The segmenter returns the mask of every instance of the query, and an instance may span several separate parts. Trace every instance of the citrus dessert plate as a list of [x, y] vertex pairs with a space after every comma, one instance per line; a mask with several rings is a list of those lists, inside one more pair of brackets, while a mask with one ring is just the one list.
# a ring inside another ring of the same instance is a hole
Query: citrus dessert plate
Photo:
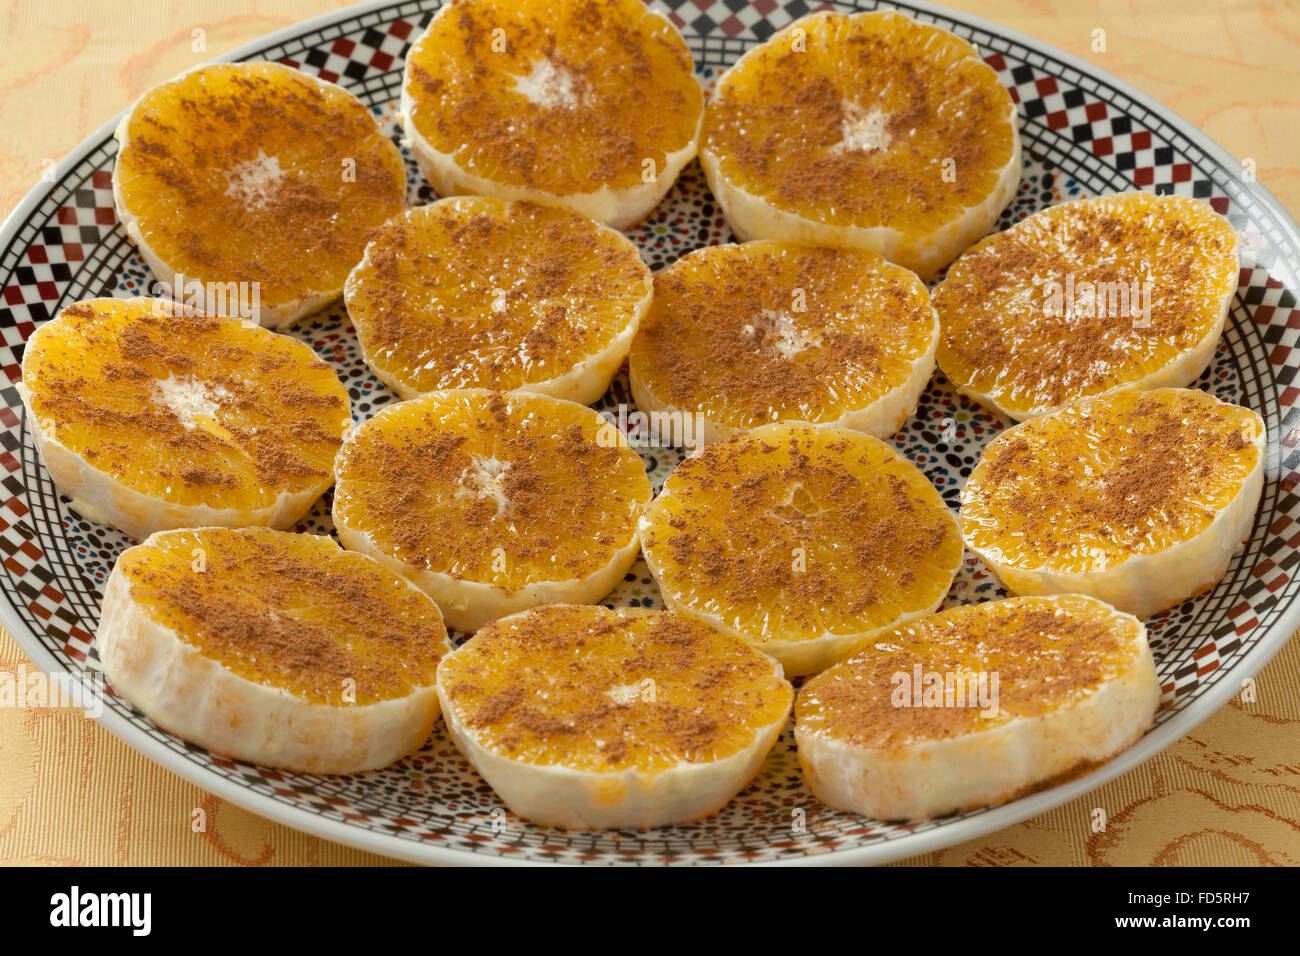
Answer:
[[[382, 769], [341, 776], [300, 773], [220, 756], [168, 732], [121, 696], [105, 695], [99, 724], [177, 775], [264, 817], [367, 850], [424, 863], [742, 864], [869, 863], [917, 857], [1006, 830], [992, 841], [1016, 847], [1032, 837], [1012, 825], [1078, 799], [1062, 812], [1082, 820], [1100, 797], [1079, 797], [1156, 755], [1228, 702], [1300, 625], [1298, 554], [1300, 383], [1295, 380], [1300, 328], [1300, 239], [1294, 222], [1260, 184], [1241, 180], [1241, 162], [1167, 109], [1091, 65], [994, 23], [908, 0], [890, 5], [913, 20], [953, 33], [977, 52], [966, 72], [983, 63], [1015, 106], [1021, 147], [1018, 190], [990, 228], [1002, 232], [1040, 210], [1076, 199], [1139, 190], [1199, 200], [1227, 219], [1238, 237], [1239, 272], [1224, 328], [1209, 364], [1191, 386], [1261, 415], [1266, 433], [1261, 495], [1248, 538], [1216, 586], [1146, 620], [1162, 704], [1145, 736], [1100, 766], [1002, 804], [901, 824], [830, 808], [814, 795], [799, 767], [792, 722], [788, 720], [754, 777], [719, 809], [695, 821], [646, 829], [556, 830], [516, 815], [458, 750], [442, 718], [418, 752]], [[106, 581], [132, 538], [79, 512], [59, 490], [36, 445], [37, 420], [25, 410], [17, 387], [32, 334], [73, 303], [93, 298], [146, 296], [157, 279], [113, 212], [118, 118], [63, 160], [8, 220], [0, 241], [0, 533], [0, 622], [41, 669], [95, 682], [102, 670], [95, 642]], [[399, 119], [407, 55], [440, 7], [424, 0], [384, 0], [326, 14], [234, 52], [232, 60], [270, 61], [345, 88], [363, 102], [395, 147], [406, 137]], [[952, 513], [983, 449], [1011, 424], [935, 373], [911, 413], [884, 442], [919, 471]], [[709, 92], [736, 62], [808, 13], [806, 3], [737, 6], [668, 0], [656, 5], [683, 37], [695, 65], [693, 81]], [[653, 273], [699, 248], [737, 242], [699, 164], [687, 162], [656, 206], [625, 232]], [[359, 426], [402, 400], [369, 368], [343, 303], [336, 303], [283, 329], [333, 367]], [[659, 491], [684, 455], [662, 442], [621, 370], [589, 409], [627, 437], [652, 488]], [[665, 602], [645, 561], [634, 560], [595, 601], [614, 609], [661, 610]], [[983, 561], [967, 552], [940, 609], [1008, 596]], [[408, 207], [432, 204], [440, 198], [421, 171], [413, 144], [404, 148]], [[315, 535], [335, 534], [328, 491], [293, 527]], [[1262, 754], [1250, 772], [1285, 779], [1286, 767]], [[1106, 840], [1088, 844], [1098, 863], [1124, 862]], [[624, 112], [652, 119], [667, 115], [642, 98]], [[837, 4], [840, 12], [870, 12], [876, 4]], [[360, 261], [363, 241], [338, 281]]]
[[332, 461], [351, 422], [348, 397], [334, 370], [303, 343], [236, 319], [192, 313], [166, 300], [99, 298], [71, 304], [33, 335], [25, 349], [19, 390], [34, 427], [32, 437], [52, 478], [80, 514], [141, 539], [158, 530], [211, 525], [288, 527], [304, 516], [333, 481]]
[[734, 233], [742, 239], [775, 239], [872, 250], [928, 279], [986, 232], [1013, 196], [1022, 176], [1017, 110], [997, 75], [969, 42], [930, 23], [920, 23], [894, 9], [866, 13], [819, 12], [795, 22], [745, 54], [719, 80], [706, 112], [699, 153], [708, 181]]
[[986, 447], [962, 492], [960, 521], [965, 542], [1012, 592], [1020, 594], [1081, 593], [1092, 595], [1140, 617], [1149, 617], [1215, 586], [1251, 533], [1262, 489], [1266, 448], [1266, 426], [1258, 414], [1195, 389], [1158, 389], [1149, 391], [1125, 390], [1083, 401], [1008, 429]]
[[504, 617], [488, 625], [445, 660], [438, 670], [438, 689], [452, 740], [516, 814], [535, 822], [563, 828], [649, 828], [689, 822], [719, 811], [755, 775], [784, 725], [794, 696], [777, 663], [739, 640], [669, 613], [575, 605], [547, 605]]
[[96, 644], [105, 675], [113, 689], [166, 729], [218, 753], [271, 766], [312, 773], [349, 773], [383, 767], [423, 746], [440, 711], [434, 682], [439, 662], [450, 650], [441, 616], [434, 602], [404, 579], [364, 556], [344, 550], [328, 537], [255, 529], [200, 528], [161, 532], [122, 553], [108, 579]]
[[629, 355], [629, 384], [640, 411], [670, 416], [669, 421], [701, 419], [689, 436], [693, 444], [706, 443], [773, 421], [797, 421], [851, 428], [885, 439], [894, 433], [911, 413], [931, 376], [940, 328], [925, 287], [912, 273], [870, 252], [820, 249], [768, 241], [709, 246], [682, 257], [654, 277], [654, 299]]
[[1106, 761], [1139, 739], [1152, 724], [1161, 694], [1143, 622], [1086, 596], [1063, 595], [990, 601], [951, 609], [889, 632], [862, 651], [805, 683], [798, 696], [795, 731], [800, 763], [814, 793], [828, 805], [882, 820], [914, 820], [996, 804]]
[[440, 195], [474, 194], [557, 204], [620, 229], [641, 220], [665, 194], [696, 151], [703, 108], [703, 91], [695, 76], [690, 48], [669, 20], [637, 0], [523, 0], [502, 4], [487, 0], [452, 0], [438, 12], [407, 54], [401, 106], [402, 123], [420, 168]]
[[186, 303], [208, 311], [243, 315], [269, 327], [279, 327], [335, 301], [371, 230], [402, 209], [405, 176], [400, 155], [362, 102], [338, 85], [274, 62], [212, 63], [145, 91], [116, 129], [119, 149], [113, 171], [114, 204], [119, 219], [159, 282]]
[[647, 564], [669, 608], [755, 645], [780, 661], [791, 677], [817, 672], [868, 643], [877, 634], [936, 609], [948, 591], [963, 556], [956, 520], [922, 472], [885, 443], [852, 430], [779, 421], [710, 445], [677, 466], [640, 522], [642, 546]]
[[994, 411], [1022, 421], [1076, 400], [1122, 388], [1182, 387], [1194, 382], [1207, 368], [1217, 348], [1238, 281], [1238, 236], [1232, 224], [1202, 200], [1131, 191], [1054, 205], [975, 245], [950, 268], [933, 296], [943, 329], [937, 358], [941, 369], [962, 393]]
[[532, 393], [465, 389], [436, 392], [389, 407], [359, 427], [340, 449], [335, 469], [333, 520], [343, 545], [373, 556], [420, 586], [436, 600], [451, 628], [472, 632], [494, 618], [540, 604], [594, 602], [604, 597], [630, 568], [638, 552], [637, 522], [652, 493], [641, 459], [600, 415], [583, 405]]
[[615, 231], [560, 208], [480, 197], [457, 197], [410, 209], [379, 229], [345, 285], [345, 303], [367, 363], [381, 381], [404, 399], [446, 388], [479, 387], [507, 391], [518, 389], [589, 404], [601, 397], [626, 356], [638, 324], [650, 304], [653, 280], [634, 243]]

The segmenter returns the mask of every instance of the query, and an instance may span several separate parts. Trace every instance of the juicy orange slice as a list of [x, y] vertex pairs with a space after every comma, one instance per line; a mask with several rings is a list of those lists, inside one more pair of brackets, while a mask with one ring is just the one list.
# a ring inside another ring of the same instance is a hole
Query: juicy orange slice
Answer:
[[1025, 597], [966, 605], [924, 618], [878, 637], [872, 646], [806, 682], [797, 699], [795, 736], [806, 781], [823, 804], [879, 819], [919, 819], [1001, 803], [1099, 765], [1138, 740], [1152, 725], [1161, 694], [1143, 623], [1087, 596]]
[[989, 230], [1018, 187], [1021, 165], [1016, 110], [1006, 90], [970, 44], [937, 27], [918, 23], [892, 10], [861, 14], [817, 13], [795, 22], [743, 56], [722, 76], [706, 111], [700, 150], [702, 166], [732, 230], [741, 239], [769, 238], [871, 250], [928, 278]]
[[451, 627], [471, 632], [494, 618], [543, 603], [594, 603], [610, 591], [634, 562], [638, 549], [636, 522], [652, 493], [641, 459], [603, 418], [585, 406], [540, 395], [469, 389], [437, 392], [387, 408], [356, 430], [338, 453], [333, 513], [340, 540], [348, 547], [371, 555], [419, 585], [437, 601]]
[[618, 232], [557, 207], [463, 196], [412, 209], [382, 227], [346, 283], [345, 300], [367, 362], [381, 380], [406, 398], [440, 389], [470, 387], [530, 391], [579, 402], [592, 403], [604, 393], [625, 356], [652, 294], [652, 279], [634, 244]]
[[106, 585], [97, 644], [107, 681], [127, 700], [161, 726], [196, 744], [239, 759], [311, 773], [348, 773], [385, 766], [424, 744], [440, 712], [435, 683], [438, 662], [451, 649], [438, 607], [416, 587], [365, 556], [345, 551], [329, 538], [256, 529], [201, 528], [158, 533], [120, 555]]
[[448, 729], [457, 746], [515, 813], [534, 822], [563, 827], [654, 827], [686, 822], [718, 811], [755, 775], [786, 721], [794, 694], [776, 662], [736, 639], [669, 613], [551, 604], [509, 616], [489, 624], [439, 666], [438, 685]]
[[744, 639], [777, 658], [791, 676], [813, 673], [854, 652], [880, 632], [933, 610], [944, 599], [962, 559], [962, 548], [955, 520], [926, 476], [885, 443], [859, 432], [799, 423], [774, 423], [711, 445], [679, 464], [641, 521], [642, 543], [647, 563], [670, 609]]
[[894, 433], [915, 407], [932, 371], [939, 329], [925, 286], [910, 272], [865, 251], [817, 249], [761, 240], [745, 244], [706, 247], [683, 257], [656, 275], [654, 300], [630, 352], [630, 384], [639, 409], [650, 414], [701, 415], [705, 443], [776, 420], [795, 420], [854, 428], [882, 438]]
[[1190, 198], [1131, 192], [1059, 204], [1044, 210], [974, 246], [955, 264], [933, 294], [942, 327], [937, 363], [959, 391], [999, 413], [1020, 421], [1116, 388], [1179, 387], [1193, 383], [1213, 358], [1238, 281], [1238, 242], [1233, 227], [1206, 204]]
[[208, 525], [288, 527], [301, 518], [332, 482], [332, 460], [351, 421], [347, 393], [335, 374], [306, 344], [235, 319], [196, 314], [164, 300], [95, 299], [73, 304], [37, 330], [26, 345], [20, 391], [32, 423], [34, 441], [57, 487], [81, 514], [140, 538], [162, 529]]
[[665, 194], [683, 167], [695, 156], [704, 99], [687, 45], [669, 22], [637, 0], [515, 0], [507, 5], [483, 0], [456, 0], [444, 5], [408, 54], [402, 94], [402, 122], [422, 171], [441, 196], [467, 193], [558, 204], [620, 229], [640, 220]]
[[1008, 429], [985, 449], [962, 494], [961, 524], [967, 547], [978, 554], [1012, 592], [1031, 594], [1078, 592], [1095, 596], [1144, 618], [1212, 587], [1224, 574], [1232, 556], [1249, 536], [1262, 488], [1266, 433], [1262, 419], [1250, 409], [1225, 403], [1200, 390], [1160, 389], [1146, 392], [1127, 390], [1087, 400]]
[[257, 314], [237, 313], [269, 327], [284, 325], [337, 299], [349, 270], [358, 262], [370, 231], [402, 210], [406, 172], [398, 149], [384, 136], [366, 106], [342, 88], [273, 62], [206, 65], [144, 92], [118, 128], [119, 151], [112, 179], [118, 216], [158, 280], [178, 299], [210, 313], [235, 314], [235, 308], [255, 303]]

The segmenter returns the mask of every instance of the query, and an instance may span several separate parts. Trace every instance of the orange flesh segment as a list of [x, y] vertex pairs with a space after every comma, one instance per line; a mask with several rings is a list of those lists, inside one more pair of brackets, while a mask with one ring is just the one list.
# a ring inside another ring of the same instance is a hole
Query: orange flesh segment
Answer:
[[1231, 225], [1203, 202], [1180, 197], [1128, 193], [1055, 205], [974, 246], [951, 267], [932, 299], [941, 319], [942, 335], [937, 356], [939, 366], [957, 386], [991, 397], [1003, 408], [1019, 418], [1137, 381], [1162, 369], [1215, 332], [1225, 298], [1236, 290], [1238, 279], [1237, 237]]
[[329, 538], [256, 529], [209, 529], [166, 531], [123, 553], [118, 564], [138, 605], [155, 623], [173, 630], [178, 638], [238, 676], [320, 705], [364, 705], [401, 697], [434, 683], [437, 665], [448, 648], [442, 618], [433, 601], [369, 558], [343, 550]]
[[948, 591], [963, 550], [953, 517], [923, 473], [883, 442], [854, 431], [784, 422], [709, 445], [700, 455], [686, 459], [671, 475], [643, 522], [642, 545], [658, 570], [661, 587], [680, 602], [759, 643], [767, 639], [808, 640], [831, 634], [856, 634], [891, 625], [902, 615], [930, 609]]
[[1008, 93], [968, 43], [936, 27], [918, 23], [892, 11], [865, 14], [818, 14], [784, 28], [729, 73], [707, 108], [700, 148], [720, 157], [723, 177], [781, 210], [830, 225], [886, 226], [901, 233], [906, 241], [922, 239], [985, 200], [997, 187], [1000, 173], [1015, 153], [1015, 113]]
[[438, 152], [453, 156], [459, 168], [495, 182], [567, 195], [641, 187], [645, 170], [664, 171], [667, 155], [689, 147], [696, 135], [703, 99], [688, 47], [668, 21], [648, 11], [640, 0], [517, 0], [507, 5], [478, 0], [456, 0], [445, 14], [439, 15], [408, 55], [413, 127]]
[[[1069, 595], [1055, 598], [1024, 597], [966, 605], [926, 617], [881, 636], [871, 646], [804, 683], [796, 704], [796, 721], [801, 731], [844, 741], [853, 747], [886, 750], [993, 729], [1021, 718], [1035, 718], [1086, 700], [1102, 685], [1121, 676], [1133, 660], [1140, 629], [1137, 621], [1092, 598]], [[924, 706], [928, 674], [944, 678], [944, 705]], [[911, 706], [897, 706], [899, 688], [911, 690]], [[982, 700], [978, 688], [981, 674], [985, 680]], [[946, 697], [951, 675], [952, 703]]]
[[269, 506], [281, 495], [328, 483], [335, 454], [351, 421], [347, 393], [332, 369], [304, 343], [232, 319], [192, 314], [161, 299], [98, 299], [69, 306], [32, 341], [24, 359], [24, 382], [31, 393], [31, 407], [41, 427], [95, 468], [137, 492], [178, 504], [254, 509]]
[[199, 281], [257, 283], [263, 306], [288, 304], [310, 295], [337, 291], [361, 254], [369, 232], [403, 209], [406, 173], [397, 148], [384, 136], [366, 106], [345, 91], [277, 63], [211, 64], [150, 89], [131, 111], [125, 144], [118, 156], [116, 177], [122, 203], [139, 221], [144, 240], [165, 264]]
[[384, 226], [367, 249], [366, 258], [348, 280], [347, 306], [370, 362], [411, 390], [422, 393], [445, 388], [480, 387], [512, 390], [565, 375], [584, 359], [605, 349], [629, 325], [638, 303], [651, 293], [651, 277], [635, 246], [619, 234], [559, 208], [464, 196], [413, 209]]
[[752, 744], [759, 729], [781, 721], [791, 705], [793, 692], [769, 658], [737, 640], [668, 613], [637, 610], [612, 611], [598, 606], [551, 605], [491, 622], [447, 661], [439, 678], [453, 709], [482, 746], [515, 760], [599, 773], [632, 769], [650, 772], [723, 759]]
[[355, 531], [368, 535], [379, 549], [410, 565], [464, 579], [509, 588], [540, 580], [559, 581], [585, 577], [598, 570], [634, 538], [636, 520], [652, 491], [641, 460], [600, 416], [584, 406], [531, 394], [452, 389], [398, 404], [365, 424], [339, 453], [334, 513]]
[[1261, 459], [1262, 420], [1248, 409], [1220, 402], [1201, 390], [1161, 389], [1147, 392], [1124, 391], [1083, 402], [1016, 427], [990, 444], [970, 477], [963, 496], [961, 519], [968, 545], [1015, 568], [1049, 568], [1072, 572], [1102, 570], [1139, 555], [1159, 553], [1208, 529], [1216, 514], [1230, 503]]
[[708, 420], [736, 428], [751, 428], [778, 420], [833, 422], [852, 411], [864, 408], [909, 380], [915, 363], [931, 345], [936, 321], [926, 288], [913, 273], [868, 252], [808, 248], [785, 243], [764, 241], [709, 247], [683, 257], [655, 276], [655, 296], [629, 355], [633, 374], [658, 398], [678, 408], [701, 411]]

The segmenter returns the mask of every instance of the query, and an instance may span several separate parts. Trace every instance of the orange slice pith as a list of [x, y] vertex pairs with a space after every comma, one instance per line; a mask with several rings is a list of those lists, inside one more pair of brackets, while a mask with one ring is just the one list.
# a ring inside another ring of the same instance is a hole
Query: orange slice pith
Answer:
[[1148, 616], [1212, 586], [1225, 572], [1229, 559], [1249, 534], [1262, 485], [1266, 432], [1262, 419], [1251, 410], [1222, 402], [1200, 390], [1159, 389], [1145, 392], [1126, 390], [1086, 400], [1011, 428], [986, 447], [963, 492], [960, 521], [967, 546], [977, 553], [1013, 592], [1034, 594], [1072, 591], [1091, 594], [1139, 616]]
[[961, 562], [962, 550], [955, 520], [923, 473], [883, 442], [851, 430], [777, 422], [714, 444], [678, 465], [640, 523], [644, 557], [670, 609], [748, 640], [780, 661], [789, 675], [812, 673], [853, 652], [877, 632], [934, 609], [946, 594]]
[[435, 684], [437, 665], [450, 648], [442, 618], [434, 602], [408, 582], [363, 555], [342, 550], [331, 538], [258, 529], [201, 528], [161, 532], [121, 554], [105, 588], [104, 609], [96, 640], [106, 675], [116, 690], [160, 724], [187, 739], [237, 758], [312, 772], [343, 773], [385, 765], [422, 745], [439, 713]]
[[738, 640], [669, 613], [552, 604], [495, 621], [445, 660], [438, 673], [439, 690], [452, 738], [516, 812], [529, 819], [561, 826], [650, 826], [690, 820], [717, 810], [752, 777], [783, 727], [794, 696], [777, 663]]
[[441, 389], [471, 387], [533, 391], [586, 404], [602, 396], [622, 361], [652, 292], [652, 279], [634, 244], [617, 232], [557, 207], [463, 196], [412, 209], [383, 226], [348, 279], [344, 296], [367, 362], [379, 377], [405, 398]]
[[652, 492], [640, 458], [605, 420], [587, 407], [531, 393], [471, 389], [437, 392], [388, 408], [356, 430], [340, 450], [336, 464], [335, 523], [344, 545], [371, 555], [409, 577], [434, 597], [451, 627], [469, 631], [496, 617], [544, 602], [593, 602], [607, 593], [629, 568], [637, 553], [636, 521]]
[[1042, 211], [976, 245], [954, 264], [932, 298], [943, 327], [937, 363], [958, 389], [996, 412], [1021, 420], [1115, 388], [1181, 386], [1192, 383], [1212, 359], [1238, 279], [1237, 236], [1232, 226], [1201, 200], [1132, 192], [1064, 203]]
[[[275, 327], [312, 312], [338, 297], [347, 274], [360, 257], [368, 232], [400, 211], [405, 198], [405, 169], [398, 149], [383, 134], [366, 106], [342, 88], [277, 63], [207, 64], [145, 92], [117, 130], [120, 148], [114, 172], [114, 194], [118, 215], [158, 279], [169, 284], [179, 274], [202, 283], [255, 283], [262, 324]], [[185, 302], [216, 312], [221, 298], [214, 293], [193, 301], [187, 291]]]
[[690, 50], [669, 22], [637, 0], [521, 0], [505, 5], [479, 0], [455, 0], [442, 8], [408, 54], [402, 98], [402, 120], [422, 169], [440, 196], [468, 192], [559, 203], [619, 229], [640, 219], [667, 190], [680, 170], [694, 155], [703, 108], [703, 91], [694, 76]]
[[806, 781], [825, 804], [880, 819], [918, 819], [1004, 802], [1099, 763], [1135, 742], [1151, 726], [1161, 694], [1143, 623], [1088, 596], [1021, 597], [964, 605], [922, 619], [880, 636], [872, 645], [805, 682], [796, 703], [796, 740]]
[[703, 168], [734, 232], [741, 238], [773, 238], [870, 249], [928, 278], [989, 228], [1013, 194], [1020, 175], [1019, 137], [1014, 104], [994, 73], [965, 40], [892, 11], [859, 14], [815, 13], [787, 27], [744, 56], [723, 75], [706, 111], [700, 151]]
[[140, 538], [160, 529], [210, 524], [287, 526], [301, 518], [332, 482], [332, 461], [351, 420], [347, 393], [331, 367], [303, 343], [232, 318], [203, 316], [158, 299], [93, 299], [70, 306], [31, 337], [24, 355], [22, 390], [39, 450], [57, 485], [81, 513]]
[[704, 416], [705, 442], [777, 420], [794, 420], [856, 428], [882, 438], [893, 433], [913, 409], [932, 372], [939, 326], [924, 285], [911, 273], [869, 252], [819, 249], [766, 241], [742, 244], [706, 247], [683, 257], [655, 276], [655, 297], [629, 352], [631, 388], [640, 410], [698, 412]]

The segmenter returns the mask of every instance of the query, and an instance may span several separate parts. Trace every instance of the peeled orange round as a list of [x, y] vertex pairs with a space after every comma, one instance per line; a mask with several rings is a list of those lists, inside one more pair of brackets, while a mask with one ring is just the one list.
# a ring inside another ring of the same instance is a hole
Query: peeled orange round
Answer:
[[442, 7], [408, 54], [402, 93], [402, 121], [421, 169], [441, 196], [468, 193], [557, 204], [620, 229], [639, 221], [665, 194], [683, 167], [695, 156], [704, 96], [695, 75], [690, 51], [671, 23], [638, 0], [515, 0], [507, 5], [484, 0], [453, 0]]
[[937, 363], [958, 390], [998, 413], [1022, 421], [1077, 400], [1121, 388], [1181, 387], [1194, 382], [1212, 360], [1238, 280], [1238, 242], [1234, 228], [1207, 204], [1191, 198], [1130, 192], [1058, 204], [976, 244], [954, 264], [932, 297], [942, 325]]
[[845, 246], [872, 250], [928, 279], [988, 230], [1015, 193], [1022, 171], [1016, 108], [995, 74], [969, 43], [935, 26], [919, 23], [893, 10], [868, 13], [818, 12], [795, 22], [740, 58], [720, 79], [706, 112], [699, 155], [708, 181], [734, 233], [741, 239], [780, 239], [825, 246]]
[[370, 555], [415, 582], [437, 601], [450, 627], [471, 632], [497, 617], [543, 603], [592, 603], [605, 596], [625, 574], [639, 551], [636, 523], [652, 491], [641, 460], [612, 425], [586, 406], [536, 394], [469, 389], [434, 392], [387, 408], [358, 428], [343, 445], [337, 458], [333, 517], [343, 545]]
[[344, 297], [366, 361], [384, 383], [406, 398], [445, 388], [481, 387], [507, 391], [521, 389], [588, 404], [603, 395], [624, 358], [652, 295], [652, 279], [634, 244], [616, 231], [560, 208], [477, 197], [459, 197], [408, 210], [382, 227], [367, 246], [364, 257], [348, 278]]
[[255, 529], [198, 528], [159, 533], [121, 553], [107, 582], [96, 643], [107, 680], [120, 695], [164, 728], [192, 742], [237, 759], [309, 773], [349, 773], [382, 767], [422, 747], [440, 713], [435, 685], [437, 665], [450, 648], [437, 606], [413, 585], [364, 556], [342, 550], [331, 538]]
[[805, 683], [796, 702], [796, 738], [800, 763], [811, 790], [828, 806], [883, 820], [915, 820], [1002, 803], [1098, 766], [1138, 740], [1152, 726], [1161, 693], [1144, 625], [1138, 620], [1088, 596], [1021, 597], [966, 605], [920, 619], [877, 638], [870, 646]]
[[669, 613], [550, 604], [505, 617], [486, 626], [439, 665], [438, 686], [448, 730], [457, 746], [516, 814], [538, 823], [569, 828], [654, 827], [688, 822], [718, 811], [755, 775], [785, 723], [794, 695], [775, 661], [738, 640]]
[[213, 313], [238, 315], [274, 328], [313, 312], [338, 298], [349, 270], [358, 262], [370, 231], [402, 210], [405, 194], [405, 171], [401, 156], [362, 102], [340, 87], [274, 62], [210, 63], [145, 91], [116, 130], [119, 150], [113, 176], [114, 199], [120, 221], [160, 283], [188, 305]]
[[856, 431], [797, 423], [773, 423], [710, 445], [675, 468], [640, 523], [644, 555], [669, 609], [743, 639], [778, 659], [789, 675], [811, 674], [854, 652], [883, 631], [934, 610], [943, 600], [961, 563], [962, 549], [955, 519], [924, 474], [885, 443]]
[[332, 368], [303, 343], [236, 319], [195, 314], [164, 299], [92, 299], [69, 306], [33, 334], [26, 346], [20, 392], [32, 422], [34, 441], [55, 483], [79, 513], [140, 538], [162, 529], [215, 525], [288, 527], [305, 515], [332, 482], [332, 461], [351, 422], [348, 395]]
[[1263, 482], [1266, 428], [1253, 410], [1222, 402], [1202, 390], [1159, 389], [1145, 392], [1126, 390], [1087, 400], [1010, 428], [987, 446], [963, 490], [960, 520], [966, 543], [1012, 591], [1020, 594], [1076, 593], [1091, 594], [1127, 612], [1147, 617], [1214, 586], [1251, 532]]
[[701, 441], [708, 442], [773, 421], [794, 420], [853, 428], [883, 438], [893, 434], [915, 407], [933, 369], [939, 326], [924, 285], [911, 272], [864, 251], [820, 249], [768, 241], [712, 246], [690, 253], [655, 275], [655, 300], [631, 347], [629, 371], [631, 389], [641, 412], [702, 417]]

